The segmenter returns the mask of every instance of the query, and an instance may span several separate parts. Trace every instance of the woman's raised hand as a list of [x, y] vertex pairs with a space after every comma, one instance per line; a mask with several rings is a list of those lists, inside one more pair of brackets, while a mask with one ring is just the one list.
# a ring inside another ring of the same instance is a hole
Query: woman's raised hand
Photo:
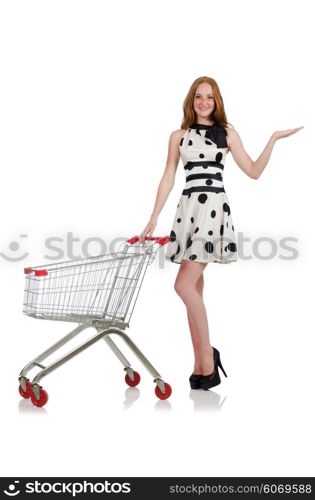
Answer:
[[145, 237], [149, 237], [152, 236], [154, 230], [157, 224], [157, 219], [151, 217], [148, 223], [145, 228], [142, 232], [139, 237], [140, 239], [140, 243], [143, 244], [144, 244], [145, 240]]
[[276, 140], [282, 138], [287, 137], [297, 132], [303, 128], [305, 127], [303, 126], [295, 128], [277, 131], [272, 134], [272, 137]]

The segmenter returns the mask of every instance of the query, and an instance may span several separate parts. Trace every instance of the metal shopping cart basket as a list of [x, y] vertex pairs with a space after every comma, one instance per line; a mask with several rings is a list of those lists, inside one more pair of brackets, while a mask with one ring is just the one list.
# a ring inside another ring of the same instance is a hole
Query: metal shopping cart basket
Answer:
[[[66, 362], [101, 339], [104, 340], [124, 366], [126, 383], [133, 388], [140, 383], [140, 374], [133, 370], [127, 359], [110, 336], [115, 334], [122, 338], [154, 378], [156, 396], [161, 399], [167, 399], [172, 393], [171, 385], [163, 381], [161, 376], [135, 344], [124, 331], [129, 324], [147, 267], [153, 261], [160, 246], [169, 242], [170, 237], [146, 237], [142, 246], [137, 235], [124, 242], [121, 251], [94, 257], [84, 258], [41, 266], [25, 268], [24, 314], [40, 319], [65, 321], [79, 323], [77, 327], [34, 359], [23, 368], [19, 376], [19, 392], [22, 397], [29, 398], [35, 406], [41, 407], [48, 401], [48, 394], [39, 383], [41, 379]], [[84, 330], [91, 327], [98, 332], [74, 349], [47, 366], [41, 364], [44, 360]], [[41, 368], [32, 381], [26, 376], [32, 368]]]

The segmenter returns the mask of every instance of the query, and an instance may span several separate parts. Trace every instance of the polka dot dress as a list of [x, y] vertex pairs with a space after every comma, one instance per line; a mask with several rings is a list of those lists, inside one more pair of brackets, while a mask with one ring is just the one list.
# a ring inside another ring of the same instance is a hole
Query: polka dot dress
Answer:
[[184, 167], [186, 182], [178, 203], [170, 235], [170, 241], [166, 247], [165, 258], [175, 263], [181, 263], [182, 259], [201, 262], [229, 263], [237, 261], [237, 248], [233, 222], [229, 202], [223, 184], [223, 177], [224, 163], [228, 148], [226, 140], [227, 131], [216, 122], [211, 126], [194, 123], [184, 134], [180, 142], [180, 154]]

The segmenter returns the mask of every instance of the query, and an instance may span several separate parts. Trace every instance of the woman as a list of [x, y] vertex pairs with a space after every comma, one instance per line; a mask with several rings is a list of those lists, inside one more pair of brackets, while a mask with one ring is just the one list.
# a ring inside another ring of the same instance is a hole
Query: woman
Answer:
[[158, 217], [174, 184], [175, 175], [180, 156], [183, 162], [186, 175], [186, 184], [177, 206], [166, 254], [166, 258], [180, 266], [175, 283], [175, 290], [186, 306], [195, 359], [194, 370], [189, 380], [191, 388], [207, 390], [221, 383], [218, 367], [226, 374], [221, 363], [219, 351], [210, 344], [206, 310], [203, 300], [204, 277], [203, 272], [208, 262], [221, 263], [229, 263], [237, 261], [237, 248], [231, 212], [222, 177], [226, 155], [230, 150], [235, 161], [245, 174], [254, 179], [259, 178], [267, 164], [276, 141], [299, 131], [302, 127], [274, 132], [257, 160], [253, 161], [244, 149], [239, 135], [236, 130], [228, 126], [222, 96], [215, 80], [208, 77], [199, 77], [193, 83], [183, 104], [184, 114], [181, 128], [171, 133], [169, 140], [168, 155], [166, 166], [158, 188], [154, 209], [148, 223], [140, 235], [140, 241], [143, 245], [146, 236], [151, 236], [157, 224]]

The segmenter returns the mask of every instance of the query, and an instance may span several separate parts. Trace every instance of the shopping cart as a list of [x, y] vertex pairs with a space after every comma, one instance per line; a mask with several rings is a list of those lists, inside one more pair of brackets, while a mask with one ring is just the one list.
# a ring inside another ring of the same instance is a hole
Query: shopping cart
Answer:
[[[171, 385], [163, 381], [161, 376], [144, 355], [124, 331], [129, 324], [147, 267], [153, 261], [160, 246], [169, 242], [170, 237], [146, 237], [143, 245], [137, 235], [122, 243], [122, 250], [104, 255], [67, 261], [41, 266], [25, 268], [24, 314], [39, 319], [65, 321], [79, 323], [77, 327], [34, 359], [24, 367], [19, 376], [19, 392], [22, 397], [29, 398], [35, 406], [40, 407], [46, 404], [49, 396], [39, 383], [41, 379], [66, 362], [101, 339], [104, 340], [124, 366], [126, 383], [133, 388], [140, 383], [140, 374], [133, 370], [129, 362], [111, 338], [111, 334], [116, 334], [124, 340], [154, 378], [156, 396], [161, 399], [167, 399], [172, 393]], [[84, 330], [91, 327], [97, 331], [91, 338], [47, 366], [41, 364], [44, 360]], [[34, 368], [41, 368], [31, 382], [26, 374]]]

